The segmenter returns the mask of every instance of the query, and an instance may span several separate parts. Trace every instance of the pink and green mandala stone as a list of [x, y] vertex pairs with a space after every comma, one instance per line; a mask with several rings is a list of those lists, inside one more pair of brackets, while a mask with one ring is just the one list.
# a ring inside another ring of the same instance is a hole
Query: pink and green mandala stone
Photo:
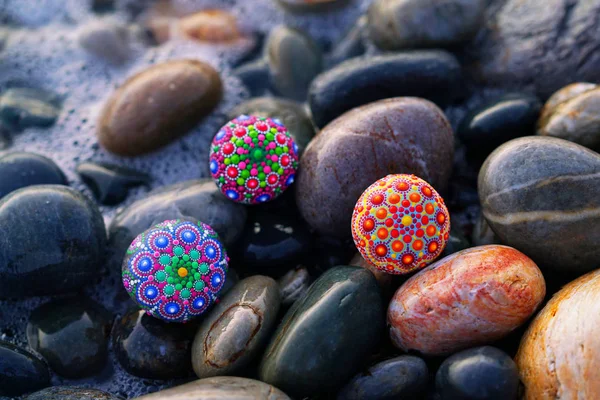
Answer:
[[222, 193], [230, 199], [237, 202], [248, 204], [258, 204], [273, 200], [285, 191], [294, 181], [298, 163], [298, 150], [297, 146], [284, 125], [276, 119], [242, 115], [224, 125], [214, 137], [210, 153], [210, 171]]
[[122, 283], [132, 299], [150, 315], [169, 322], [185, 322], [204, 313], [217, 301], [226, 279], [228, 257], [215, 231], [205, 223], [177, 220], [169, 220], [158, 224], [136, 237], [128, 249], [122, 267]]

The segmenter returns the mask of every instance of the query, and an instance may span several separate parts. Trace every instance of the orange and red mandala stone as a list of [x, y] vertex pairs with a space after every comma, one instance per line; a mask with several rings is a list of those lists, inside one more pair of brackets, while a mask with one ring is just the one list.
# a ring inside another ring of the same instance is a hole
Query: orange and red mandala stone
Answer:
[[449, 236], [450, 226], [449, 213], [442, 197], [425, 181], [413, 175], [397, 174], [399, 175], [389, 175], [377, 181], [365, 190], [357, 202], [353, 212], [351, 230], [356, 247], [364, 258], [378, 269], [391, 274], [405, 274], [425, 266], [437, 258], [445, 247]]

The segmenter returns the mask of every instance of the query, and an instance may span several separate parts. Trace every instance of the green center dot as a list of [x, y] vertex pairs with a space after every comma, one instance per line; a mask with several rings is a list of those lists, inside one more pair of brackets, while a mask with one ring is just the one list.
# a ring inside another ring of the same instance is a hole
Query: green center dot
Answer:
[[289, 152], [289, 150], [288, 146], [284, 146], [283, 149], [284, 152]]
[[237, 155], [235, 155], [231, 157], [231, 161], [235, 164], [238, 164], [240, 160], [239, 161], [239, 156]]
[[186, 288], [181, 291], [180, 296], [185, 299], [189, 298], [191, 296], [191, 292]]
[[263, 181], [266, 178], [266, 174], [264, 172], [260, 172], [258, 175], [259, 180]]
[[202, 281], [197, 281], [195, 284], [195, 290], [200, 291], [204, 289], [205, 285], [206, 284]]
[[244, 141], [241, 139], [237, 139], [235, 142], [236, 146], [238, 147], [242, 147], [244, 145]]
[[173, 294], [174, 294], [174, 290], [175, 290], [173, 286], [169, 285], [167, 285], [164, 289], [164, 293], [169, 296]]
[[168, 255], [164, 254], [162, 255], [161, 255], [159, 259], [159, 263], [162, 265], [168, 265], [170, 262], [170, 257]]
[[158, 282], [164, 282], [166, 278], [166, 273], [164, 271], [161, 271], [157, 272], [155, 277]]
[[193, 263], [192, 261], [192, 267], [195, 269], [197, 269], [199, 265], [198, 262], [194, 261]]
[[229, 158], [225, 158], [224, 160], [224, 164], [226, 165], [230, 165], [231, 163], [231, 159]]
[[260, 182], [260, 187], [262, 188], [266, 187], [266, 182], [262, 181], [264, 182]]
[[247, 170], [243, 170], [241, 174], [242, 177], [244, 178], [248, 178], [250, 176], [250, 172]]
[[193, 286], [191, 281], [187, 281], [186, 284], [186, 288], [190, 289]]
[[172, 277], [168, 277], [167, 280], [168, 283], [171, 284], [174, 282], [174, 278]]
[[249, 136], [252, 138], [257, 138], [258, 134], [257, 135], [256, 131], [251, 130], [249, 133]]
[[178, 246], [174, 248], [174, 253], [176, 256], [180, 256], [184, 254], [184, 250], [183, 247], [179, 246]]
[[281, 175], [285, 172], [284, 171], [283, 168], [279, 168], [277, 171], [278, 174]]
[[244, 186], [245, 183], [245, 179], [241, 178], [238, 178], [236, 181], [236, 183], [240, 186]]
[[194, 276], [195, 279], [198, 280], [201, 278], [201, 274], [199, 273], [195, 273]]
[[206, 263], [202, 263], [200, 266], [200, 271], [202, 274], [206, 274], [208, 272], [209, 268], [209, 267]]
[[252, 154], [253, 158], [257, 161], [258, 161], [262, 160], [263, 156], [263, 152], [259, 149], [255, 149]]
[[182, 290], [183, 286], [180, 284], [176, 284], [175, 288], [177, 289], [175, 290]]
[[189, 255], [190, 255], [191, 259], [193, 260], [197, 260], [199, 257], [199, 252], [195, 250], [192, 250]]
[[275, 150], [275, 152], [277, 155], [281, 155], [283, 153], [283, 149], [281, 147], [277, 147]]
[[182, 257], [184, 261], [189, 261], [190, 259], [189, 255], [183, 255], [183, 257]]
[[273, 141], [274, 137], [275, 136], [271, 133], [267, 133], [266, 135], [266, 139], [270, 142]]

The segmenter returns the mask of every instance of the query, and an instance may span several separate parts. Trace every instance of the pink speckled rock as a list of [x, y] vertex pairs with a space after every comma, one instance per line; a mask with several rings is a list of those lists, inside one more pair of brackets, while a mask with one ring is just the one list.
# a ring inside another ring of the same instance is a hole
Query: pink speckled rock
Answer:
[[391, 338], [395, 345], [402, 350], [416, 350], [428, 355], [443, 355], [476, 345], [491, 342], [504, 336], [522, 324], [533, 314], [545, 296], [545, 283], [542, 273], [533, 261], [517, 250], [507, 246], [489, 245], [467, 249], [451, 255], [435, 263], [414, 276], [396, 291], [388, 309], [388, 321]]

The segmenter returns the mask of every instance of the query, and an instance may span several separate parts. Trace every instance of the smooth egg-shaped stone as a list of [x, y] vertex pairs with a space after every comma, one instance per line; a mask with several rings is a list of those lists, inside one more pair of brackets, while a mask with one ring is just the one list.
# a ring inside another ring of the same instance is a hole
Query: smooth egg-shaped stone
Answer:
[[54, 94], [41, 89], [31, 88], [11, 88], [3, 92], [0, 98], [0, 119], [6, 124], [14, 130], [21, 130], [34, 127], [43, 128], [47, 128], [53, 125], [58, 117], [61, 110], [59, 98]]
[[284, 268], [298, 264], [310, 253], [313, 246], [312, 236], [305, 224], [301, 219], [280, 214], [275, 214], [264, 211], [259, 211], [250, 216], [242, 234], [235, 246], [234, 253], [243, 264], [249, 267], [258, 269], [262, 271], [275, 268], [280, 271]]
[[89, 376], [101, 371], [106, 362], [108, 351], [108, 341], [113, 318], [110, 313], [100, 305], [89, 299], [78, 296], [49, 302], [35, 309], [30, 316], [26, 331], [29, 346], [42, 355], [52, 369], [59, 375], [73, 379]]
[[232, 245], [241, 234], [246, 222], [246, 211], [245, 207], [230, 201], [223, 196], [212, 179], [187, 181], [171, 185], [164, 186], [150, 193], [145, 197], [118, 211], [109, 228], [109, 236], [110, 248], [116, 263], [120, 265], [127, 248], [136, 236], [157, 223], [170, 219], [182, 219], [191, 218], [204, 222], [212, 227], [227, 246]]
[[265, 44], [265, 55], [269, 68], [272, 85], [281, 95], [300, 101], [305, 101], [310, 83], [322, 68], [322, 55], [319, 47], [310, 36], [299, 30], [286, 26], [280, 26], [271, 30]]
[[600, 370], [600, 337], [597, 333], [600, 328], [600, 269], [585, 275], [565, 286], [555, 294], [535, 318], [522, 338], [518, 353], [515, 359], [524, 388], [524, 400], [574, 399], [591, 399], [600, 398], [600, 382], [595, 378]]
[[191, 354], [191, 348], [194, 335], [198, 325], [194, 323], [182, 324], [168, 323], [146, 314], [145, 310], [131, 310], [116, 321], [112, 334], [112, 346], [117, 359], [122, 367], [131, 375], [149, 379], [164, 379], [183, 378], [192, 375]]
[[144, 396], [138, 397], [138, 400], [187, 400], [194, 399], [211, 400], [237, 399], [286, 400], [291, 400], [288, 396], [276, 387], [263, 382], [247, 378], [223, 376], [224, 377], [213, 377], [202, 379]]
[[541, 104], [538, 98], [532, 95], [521, 93], [510, 93], [490, 100], [470, 112], [462, 121], [457, 131], [458, 138], [466, 145], [470, 156], [475, 159], [482, 161], [496, 148], [503, 143], [518, 137], [533, 135], [535, 131], [535, 125], [541, 109]]
[[[578, 94], [559, 103], [541, 119], [538, 128], [538, 135], [556, 137], [574, 142], [591, 149], [595, 151], [600, 151], [600, 88], [597, 87]], [[547, 106], [547, 111], [551, 108]]]
[[41, 389], [50, 385], [50, 375], [47, 366], [40, 360], [28, 351], [4, 341], [0, 341], [0, 396], [19, 396], [25, 393]]
[[124, 398], [99, 390], [95, 389], [66, 386], [54, 386], [28, 395], [24, 400], [121, 400]]
[[375, 181], [389, 174], [403, 173], [416, 175], [428, 182], [443, 194], [447, 186], [452, 167], [454, 148], [454, 135], [448, 120], [439, 108], [427, 100], [401, 97], [383, 100], [349, 111], [326, 126], [310, 143], [301, 159], [296, 188], [296, 201], [301, 215], [318, 233], [341, 237], [350, 237], [351, 216], [356, 202], [365, 189]]
[[266, 350], [259, 369], [259, 375], [261, 380], [280, 388], [293, 396], [300, 397], [335, 389], [357, 372], [365, 356], [370, 353], [379, 341], [379, 336], [384, 326], [384, 310], [380, 292], [376, 280], [370, 272], [360, 267], [339, 266], [328, 270], [315, 281], [306, 294], [289, 309]]
[[357, 57], [342, 63], [316, 77], [309, 88], [308, 101], [315, 125], [321, 128], [331, 121], [345, 112], [359, 106], [379, 100], [399, 96], [414, 96], [428, 99], [440, 105], [444, 105], [451, 101], [460, 90], [461, 68], [456, 58], [450, 53], [439, 50], [418, 50], [385, 55]]
[[193, 60], [176, 60], [157, 64], [129, 78], [107, 101], [98, 121], [97, 137], [101, 145], [111, 152], [123, 156], [136, 156], [156, 150], [168, 144], [186, 133], [210, 113], [220, 100], [222, 95], [222, 84], [218, 72], [212, 67], [204, 62]]
[[34, 153], [20, 152], [13, 152], [0, 157], [0, 198], [15, 190], [28, 186], [46, 184], [68, 185], [65, 175], [61, 169], [50, 159]]
[[241, 115], [252, 115], [267, 118], [276, 118], [283, 122], [298, 148], [298, 154], [301, 155], [309, 142], [315, 134], [313, 125], [304, 108], [300, 103], [290, 100], [282, 98], [266, 97], [260, 97], [251, 99], [240, 104], [236, 107], [228, 114], [231, 120]]
[[95, 281], [103, 264], [106, 248], [106, 234], [103, 218], [96, 205], [89, 199], [77, 191], [66, 186], [52, 185], [39, 185], [20, 189], [4, 197], [0, 202], [0, 231], [2, 235], [0, 250], [0, 298], [32, 296], [63, 293], [79, 290], [85, 285]]
[[278, 282], [281, 300], [281, 304], [284, 306], [291, 306], [295, 301], [304, 296], [310, 286], [311, 278], [307, 268], [302, 266], [300, 266], [295, 269], [289, 271], [276, 282]]
[[126, 62], [132, 53], [131, 47], [129, 41], [130, 40], [127, 28], [124, 24], [106, 21], [105, 19], [84, 24], [82, 28], [78, 32], [78, 41], [82, 48], [95, 57], [94, 61], [100, 60], [109, 62], [114, 65], [120, 65]]
[[198, 41], [203, 42], [222, 44], [235, 42], [245, 36], [238, 26], [236, 16], [224, 10], [216, 9], [205, 9], [181, 18], [179, 22], [179, 28], [185, 37]]
[[106, 163], [99, 163], [85, 162], [80, 164], [76, 167], [76, 171], [90, 188], [95, 197], [101, 204], [112, 205], [120, 204], [127, 196], [129, 189], [141, 185], [148, 185], [151, 179], [149, 175], [130, 168], [120, 166]]
[[485, 0], [448, 0], [441, 2], [434, 0], [377, 0], [370, 5], [368, 12], [369, 26], [369, 35], [378, 47], [387, 50], [397, 50], [409, 48], [442, 47], [458, 44], [472, 38], [478, 30], [482, 23], [486, 4]]
[[195, 336], [192, 348], [192, 364], [197, 377], [204, 378], [214, 376], [236, 375], [242, 373], [247, 365], [260, 354], [271, 334], [275, 324], [281, 301], [277, 282], [271, 278], [265, 276], [255, 275], [240, 281], [203, 320]]
[[366, 371], [355, 376], [337, 395], [337, 400], [380, 400], [411, 399], [420, 398], [425, 391], [429, 378], [429, 373], [426, 363], [420, 357], [404, 355], [381, 362], [371, 367]]
[[436, 389], [442, 400], [453, 400], [457, 399], [472, 400], [516, 400], [519, 384], [519, 375], [516, 365], [509, 355], [498, 349], [490, 346], [483, 346], [462, 351], [451, 356], [444, 361], [436, 373]]
[[502, 242], [525, 253], [541, 266], [567, 272], [581, 273], [597, 268], [600, 262], [600, 208], [600, 155], [582, 146], [557, 138], [535, 136], [516, 139], [501, 146], [490, 155], [479, 172], [478, 189], [484, 217]]
[[391, 339], [397, 347], [405, 351], [415, 350], [428, 355], [444, 355], [472, 346], [500, 339], [521, 325], [533, 314], [544, 298], [546, 290], [545, 282], [541, 272], [534, 262], [522, 253], [507, 246], [491, 245], [467, 249], [449, 256], [433, 264], [411, 278], [396, 291], [388, 309], [388, 321]]

